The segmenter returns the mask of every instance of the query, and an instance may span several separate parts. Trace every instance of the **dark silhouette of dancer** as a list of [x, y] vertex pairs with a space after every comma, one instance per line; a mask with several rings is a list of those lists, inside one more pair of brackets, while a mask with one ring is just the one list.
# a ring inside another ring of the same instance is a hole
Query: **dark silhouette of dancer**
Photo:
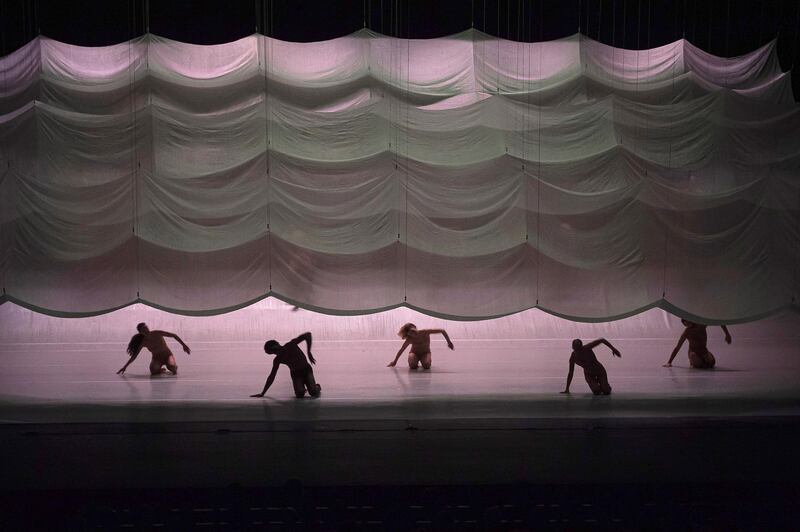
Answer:
[[572, 352], [569, 361], [569, 370], [567, 378], [566, 389], [560, 393], [570, 394], [569, 388], [573, 377], [574, 366], [577, 365], [583, 368], [585, 379], [590, 388], [595, 395], [601, 394], [606, 395], [610, 394], [612, 389], [608, 382], [607, 373], [604, 367], [597, 359], [593, 351], [598, 345], [603, 344], [610, 348], [614, 356], [621, 357], [620, 351], [618, 350], [604, 338], [601, 338], [584, 345], [580, 339], [574, 339], [572, 343]]
[[306, 332], [283, 345], [275, 340], [269, 340], [264, 345], [264, 352], [275, 356], [272, 369], [261, 393], [252, 395], [250, 397], [263, 397], [275, 379], [280, 364], [284, 364], [289, 367], [295, 394], [297, 398], [303, 398], [307, 390], [312, 397], [320, 397], [321, 387], [315, 380], [313, 370], [298, 344], [302, 341], [306, 341], [308, 358], [311, 364], [317, 363], [311, 352], [312, 336], [310, 332]]
[[454, 346], [446, 331], [442, 329], [428, 329], [418, 330], [414, 324], [410, 323], [405, 323], [398, 332], [398, 336], [405, 340], [401, 348], [398, 352], [394, 360], [389, 363], [387, 367], [394, 367], [404, 350], [410, 345], [411, 349], [408, 358], [408, 362], [410, 369], [417, 369], [420, 363], [425, 370], [430, 369], [432, 362], [432, 357], [430, 349], [430, 334], [442, 334], [447, 342], [448, 347], [454, 351]]
[[123, 374], [129, 365], [135, 360], [142, 348], [146, 348], [152, 353], [152, 357], [149, 368], [151, 375], [156, 375], [168, 371], [175, 375], [177, 374], [178, 367], [174, 356], [168, 347], [165, 341], [165, 337], [173, 338], [180, 343], [184, 351], [188, 354], [191, 352], [189, 347], [175, 334], [170, 332], [157, 330], [151, 332], [145, 323], [139, 323], [137, 326], [138, 333], [132, 337], [127, 347], [127, 351], [130, 356], [128, 361], [116, 374]]
[[[671, 367], [673, 360], [685, 341], [689, 340], [688, 356], [691, 367], [699, 369], [712, 369], [715, 365], [715, 357], [707, 350], [707, 326], [689, 321], [685, 319], [680, 319], [685, 328], [681, 336], [668, 361], [663, 367]], [[725, 342], [731, 344], [732, 338], [726, 326], [720, 325], [725, 334]]]

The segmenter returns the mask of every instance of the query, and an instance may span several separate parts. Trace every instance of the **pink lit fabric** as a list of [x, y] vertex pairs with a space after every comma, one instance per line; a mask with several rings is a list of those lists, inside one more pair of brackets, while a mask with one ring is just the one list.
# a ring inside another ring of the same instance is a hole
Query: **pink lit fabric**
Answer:
[[398, 40], [364, 30], [343, 38], [314, 43], [282, 42], [256, 35], [218, 46], [189, 45], [150, 35], [106, 48], [83, 48], [40, 37], [0, 61], [0, 271], [5, 299], [58, 317], [103, 313], [139, 301], [179, 313], [212, 314], [231, 311], [270, 295], [328, 313], [359, 314], [405, 305], [442, 317], [468, 319], [495, 317], [536, 307], [556, 315], [587, 321], [611, 320], [657, 306], [684, 316], [724, 322], [751, 320], [796, 306], [800, 293], [800, 118], [788, 75], [780, 71], [773, 42], [740, 58], [715, 58], [685, 41], [642, 51], [616, 49], [580, 36], [534, 44], [505, 41], [474, 31], [432, 40]]

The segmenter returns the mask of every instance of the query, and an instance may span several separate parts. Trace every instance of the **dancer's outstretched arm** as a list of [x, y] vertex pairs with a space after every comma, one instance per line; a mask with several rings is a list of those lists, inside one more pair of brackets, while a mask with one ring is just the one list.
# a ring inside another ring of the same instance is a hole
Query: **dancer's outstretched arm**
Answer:
[[306, 332], [291, 341], [291, 343], [298, 344], [303, 341], [305, 341], [308, 347], [306, 348], [309, 360], [312, 365], [316, 363], [315, 359], [312, 354], [311, 350], [312, 342], [312, 335], [310, 332]]
[[672, 352], [670, 357], [667, 363], [662, 366], [664, 367], [672, 367], [672, 362], [687, 338], [687, 331], [684, 331], [681, 336], [676, 346]]
[[396, 356], [387, 366], [388, 367], [394, 367], [396, 364], [399, 358], [405, 349], [409, 346], [411, 342], [407, 339], [406, 339], [403, 344], [401, 348], [398, 352]]
[[618, 357], [622, 357], [620, 351], [616, 349], [613, 345], [604, 338], [600, 338], [591, 342], [584, 347], [591, 349], [601, 344], [605, 345], [611, 349], [613, 355]]
[[454, 346], [446, 331], [443, 329], [434, 329], [427, 331], [432, 334], [438, 333], [443, 335], [447, 343], [448, 347], [452, 350], [454, 350]]
[[732, 340], [732, 338], [726, 326], [724, 325], [719, 326], [721, 327], [725, 334], [725, 342], [729, 344], [731, 344]]
[[569, 388], [571, 384], [572, 378], [573, 380], [574, 366], [575, 366], [574, 362], [571, 357], [569, 363], [569, 371], [568, 373], [566, 386], [564, 391], [560, 393], [568, 394], [570, 393]]
[[190, 354], [191, 352], [190, 348], [185, 344], [177, 334], [171, 332], [165, 331], [153, 331], [156, 332], [160, 332], [164, 336], [172, 338], [176, 340], [182, 346], [184, 353]]
[[134, 353], [130, 355], [129, 359], [122, 368], [117, 371], [117, 375], [123, 375], [127, 368], [137, 357], [143, 346], [139, 346]]
[[263, 397], [266, 392], [273, 383], [277, 373], [280, 364], [277, 361], [273, 363], [273, 367], [266, 381], [263, 389], [261, 393], [257, 394], [251, 395], [251, 397]]

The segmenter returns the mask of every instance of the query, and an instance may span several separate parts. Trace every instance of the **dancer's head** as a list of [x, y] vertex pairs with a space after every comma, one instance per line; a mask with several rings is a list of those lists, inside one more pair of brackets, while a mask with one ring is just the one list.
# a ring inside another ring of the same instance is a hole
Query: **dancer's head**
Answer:
[[268, 340], [264, 345], [264, 349], [265, 353], [270, 354], [276, 354], [280, 345], [276, 340]]
[[129, 342], [126, 350], [130, 356], [137, 354], [140, 350], [144, 341], [145, 337], [149, 334], [149, 330], [146, 324], [144, 322], [137, 324], [137, 329], [138, 333], [133, 336]]
[[583, 346], [582, 340], [578, 339], [574, 339], [572, 342], [572, 349], [576, 351], [582, 348]]
[[402, 326], [398, 332], [398, 336], [402, 338], [402, 339], [406, 339], [411, 331], [416, 331], [416, 326], [412, 323], [407, 323]]

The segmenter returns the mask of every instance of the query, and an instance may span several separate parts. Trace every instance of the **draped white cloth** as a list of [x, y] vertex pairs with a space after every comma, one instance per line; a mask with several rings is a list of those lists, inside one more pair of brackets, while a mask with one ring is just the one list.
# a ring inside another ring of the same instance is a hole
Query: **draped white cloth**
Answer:
[[530, 44], [501, 40], [472, 30], [448, 37], [426, 40], [395, 39], [365, 30], [346, 37], [315, 43], [289, 43], [256, 35], [218, 46], [190, 45], [151, 35], [109, 47], [83, 48], [40, 37], [0, 61], [0, 276], [4, 298], [42, 312], [67, 317], [103, 313], [138, 301], [183, 314], [213, 314], [239, 308], [269, 295], [328, 313], [359, 314], [405, 305], [433, 315], [462, 319], [497, 317], [534, 307], [584, 322], [610, 320], [656, 307], [710, 322], [747, 321], [794, 307], [800, 298], [800, 109], [793, 101], [789, 75], [780, 71], [773, 42], [740, 58], [717, 58], [683, 40], [651, 50], [620, 50], [578, 35], [556, 41]]

